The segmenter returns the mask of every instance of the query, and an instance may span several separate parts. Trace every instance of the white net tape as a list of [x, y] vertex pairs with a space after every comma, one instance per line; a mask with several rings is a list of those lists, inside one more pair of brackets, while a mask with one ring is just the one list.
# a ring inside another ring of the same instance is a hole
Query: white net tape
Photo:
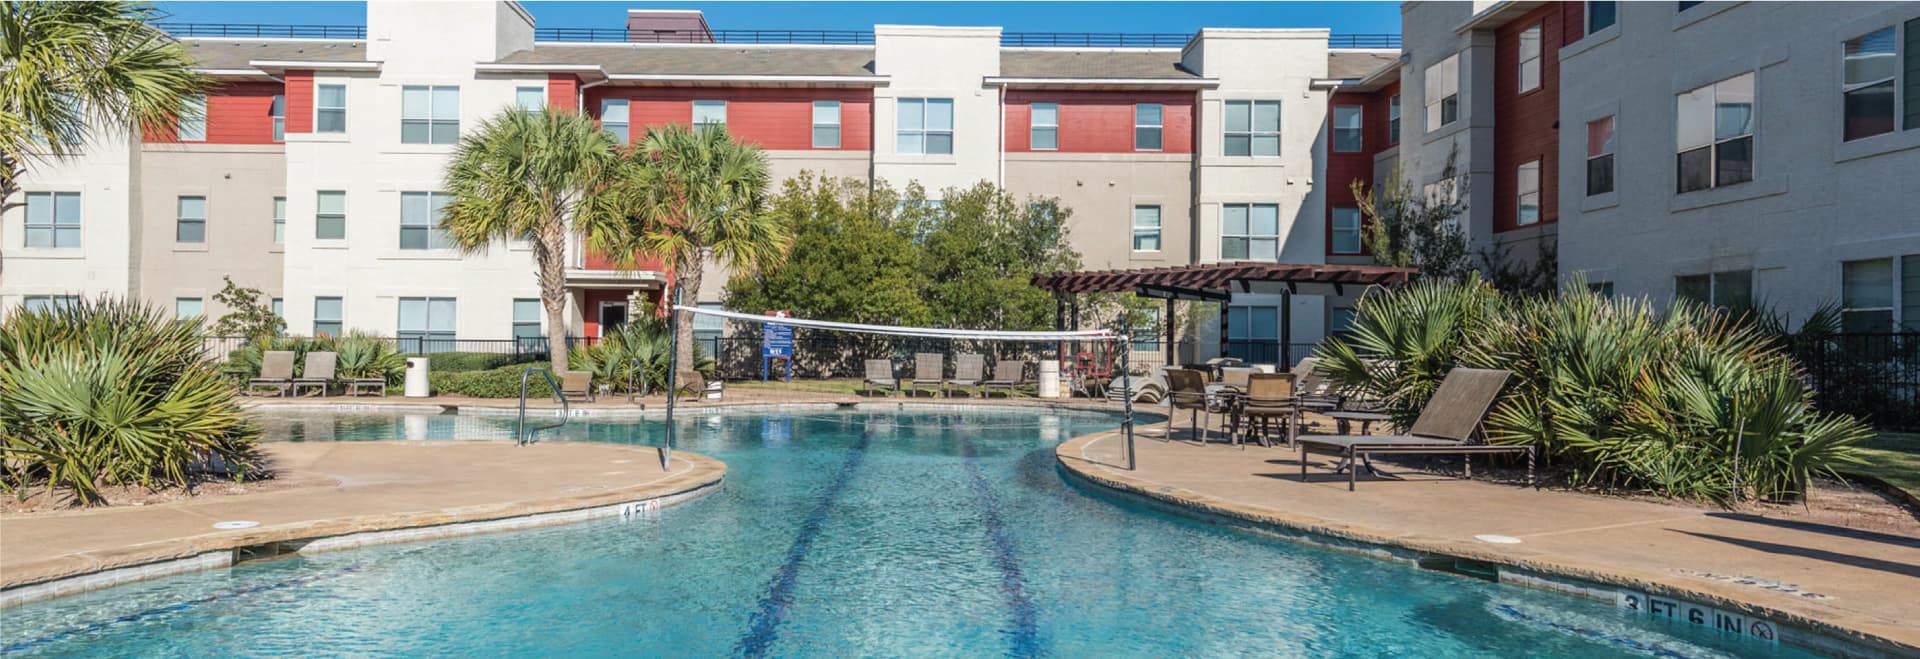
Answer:
[[1108, 330], [1036, 331], [971, 330], [875, 325], [767, 316], [679, 305], [674, 308], [681, 311], [745, 322], [770, 323], [815, 329], [885, 335], [931, 338], [1025, 341], [1113, 340], [1122, 338]]

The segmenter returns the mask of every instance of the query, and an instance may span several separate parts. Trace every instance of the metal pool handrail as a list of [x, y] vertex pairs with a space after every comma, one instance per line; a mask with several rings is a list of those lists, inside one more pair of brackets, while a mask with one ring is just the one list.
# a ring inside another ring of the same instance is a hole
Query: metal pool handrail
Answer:
[[[519, 395], [517, 428], [516, 429], [516, 442], [519, 447], [532, 443], [532, 434], [542, 430], [564, 427], [570, 417], [570, 406], [558, 383], [547, 370], [537, 367], [529, 367], [523, 372]], [[529, 431], [526, 427], [526, 409], [527, 387], [530, 376], [537, 371], [549, 384], [554, 396], [562, 405], [562, 415], [558, 423], [537, 426]]]

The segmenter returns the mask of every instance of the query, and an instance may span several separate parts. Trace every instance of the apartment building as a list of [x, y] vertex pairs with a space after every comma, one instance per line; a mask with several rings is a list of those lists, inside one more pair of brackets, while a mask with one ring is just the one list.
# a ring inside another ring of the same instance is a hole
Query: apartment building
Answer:
[[[1381, 35], [1374, 49], [1337, 47], [1323, 29], [1212, 29], [1104, 44], [1052, 35], [1005, 34], [995, 27], [896, 26], [783, 40], [820, 43], [740, 43], [695, 12], [635, 10], [624, 26], [582, 30], [540, 28], [516, 2], [369, 2], [366, 28], [288, 28], [235, 36], [229, 26], [175, 27], [217, 86], [203, 99], [204, 115], [172, 128], [90, 146], [86, 157], [29, 171], [26, 206], [5, 219], [6, 279], [0, 283], [0, 307], [60, 303], [64, 296], [127, 292], [169, 305], [180, 315], [225, 313], [212, 299], [224, 276], [267, 292], [295, 334], [359, 331], [436, 341], [534, 336], [543, 332], [529, 249], [511, 242], [464, 254], [437, 228], [441, 173], [460, 135], [503, 108], [564, 107], [591, 115], [624, 141], [660, 124], [718, 124], [768, 152], [776, 181], [803, 171], [939, 190], [993, 181], [1019, 195], [1058, 197], [1073, 210], [1072, 239], [1090, 268], [1133, 268], [1244, 260], [1322, 263], [1333, 253], [1324, 180], [1328, 98], [1341, 84], [1394, 62], [1393, 39]], [[657, 302], [672, 274], [655, 262], [625, 269], [576, 245], [569, 256], [570, 333], [592, 337], [626, 320], [641, 300]], [[1311, 344], [1323, 335], [1328, 304], [1320, 298], [1243, 295], [1204, 340], [1203, 347], [1271, 359], [1281, 304], [1293, 305], [1293, 341]], [[701, 304], [723, 305], [724, 264], [716, 264], [694, 296]]]

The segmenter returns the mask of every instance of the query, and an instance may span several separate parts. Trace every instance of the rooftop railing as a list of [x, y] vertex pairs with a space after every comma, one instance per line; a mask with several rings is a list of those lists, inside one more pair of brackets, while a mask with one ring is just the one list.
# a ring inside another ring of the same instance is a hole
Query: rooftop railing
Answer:
[[[633, 30], [622, 28], [555, 28], [535, 28], [535, 40], [542, 42], [786, 44], [843, 45], [870, 45], [874, 43], [874, 32], [854, 30]], [[1000, 45], [1007, 47], [1183, 48], [1194, 35], [1188, 33], [1003, 32]], [[366, 27], [350, 25], [283, 25], [261, 24], [185, 23], [158, 23], [160, 28], [178, 37], [325, 39], [366, 39]], [[1402, 38], [1396, 34], [1333, 34], [1328, 45], [1334, 48], [1399, 48]]]

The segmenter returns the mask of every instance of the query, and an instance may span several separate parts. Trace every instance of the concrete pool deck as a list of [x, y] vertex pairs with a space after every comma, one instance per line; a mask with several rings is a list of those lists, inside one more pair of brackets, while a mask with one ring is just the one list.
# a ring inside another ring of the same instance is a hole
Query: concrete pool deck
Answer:
[[[1159, 440], [1157, 426], [1136, 434], [1137, 471], [1124, 470], [1123, 439], [1118, 433], [1093, 434], [1063, 443], [1055, 452], [1063, 468], [1083, 481], [1145, 499], [1149, 504], [1186, 509], [1263, 529], [1330, 539], [1353, 550], [1418, 561], [1422, 555], [1460, 558], [1511, 568], [1516, 574], [1587, 581], [1583, 594], [1612, 600], [1618, 591], [1675, 598], [1766, 619], [1898, 655], [1920, 655], [1920, 538], [1655, 503], [1474, 481], [1396, 469], [1403, 481], [1364, 480], [1350, 493], [1345, 476], [1335, 476], [1321, 456], [1313, 456], [1305, 483], [1300, 479], [1300, 453], [1292, 449]], [[1518, 544], [1495, 544], [1475, 539], [1476, 534], [1519, 538]]]
[[[671, 470], [663, 470], [655, 448], [576, 442], [550, 442], [520, 448], [507, 441], [408, 441], [376, 442], [268, 443], [262, 446], [282, 487], [256, 493], [199, 496], [160, 504], [16, 514], [0, 517], [0, 607], [177, 572], [223, 566], [257, 554], [326, 550], [560, 523], [622, 514], [626, 506], [650, 509], [712, 490], [724, 478], [725, 464], [711, 458], [681, 451], [672, 452]], [[214, 529], [215, 522], [253, 520], [259, 526], [232, 530]]]

